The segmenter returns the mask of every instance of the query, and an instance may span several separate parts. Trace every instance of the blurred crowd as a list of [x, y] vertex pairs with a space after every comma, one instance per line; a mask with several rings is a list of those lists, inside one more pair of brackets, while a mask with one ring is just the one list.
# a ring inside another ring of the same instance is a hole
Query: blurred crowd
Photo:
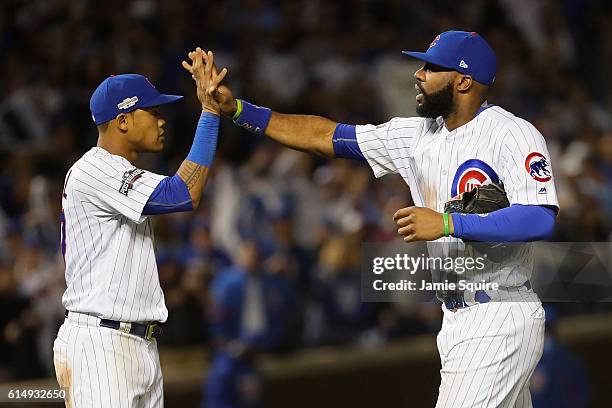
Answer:
[[[62, 320], [63, 262], [59, 248], [60, 197], [65, 173], [72, 163], [97, 142], [97, 133], [88, 108], [90, 94], [107, 75], [134, 72], [145, 74], [162, 92], [186, 95], [185, 101], [165, 107], [167, 138], [163, 154], [142, 156], [139, 166], [162, 174], [173, 175], [190, 147], [199, 114], [194, 84], [179, 64], [195, 46], [213, 50], [218, 65], [230, 69], [227, 80], [237, 97], [287, 113], [319, 114], [344, 123], [384, 123], [393, 116], [414, 116], [414, 76], [418, 62], [402, 57], [401, 50], [424, 50], [438, 32], [454, 28], [478, 31], [491, 43], [498, 56], [500, 69], [489, 100], [536, 124], [547, 139], [561, 207], [555, 241], [610, 241], [612, 230], [612, 80], [612, 5], [607, 1], [553, 0], [440, 1], [362, 0], [328, 2], [320, 0], [278, 1], [269, 0], [163, 1], [6, 0], [0, 3], [0, 330], [0, 381], [52, 375], [51, 343]], [[360, 301], [360, 243], [395, 239], [393, 212], [412, 203], [409, 189], [399, 177], [388, 176], [376, 181], [367, 165], [344, 160], [328, 161], [283, 148], [232, 125], [227, 119], [222, 123], [216, 160], [202, 205], [196, 212], [157, 217], [155, 230], [160, 278], [170, 315], [161, 344], [174, 345], [204, 343], [233, 357], [261, 351], [282, 353], [308, 346], [354, 343], [373, 348], [395, 337], [436, 332], [439, 322], [436, 304], [369, 304]]]

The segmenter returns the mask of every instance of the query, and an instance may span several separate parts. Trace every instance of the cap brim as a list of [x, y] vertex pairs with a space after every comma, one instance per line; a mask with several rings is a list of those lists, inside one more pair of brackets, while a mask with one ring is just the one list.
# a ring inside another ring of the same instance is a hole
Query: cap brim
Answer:
[[162, 105], [174, 102], [183, 98], [183, 96], [175, 95], [160, 94], [156, 97], [146, 102], [139, 106], [140, 107], [150, 107]]
[[455, 69], [453, 68], [448, 66], [448, 65], [429, 54], [422, 52], [421, 52], [402, 51], [402, 54], [421, 60], [441, 67], [452, 69]]

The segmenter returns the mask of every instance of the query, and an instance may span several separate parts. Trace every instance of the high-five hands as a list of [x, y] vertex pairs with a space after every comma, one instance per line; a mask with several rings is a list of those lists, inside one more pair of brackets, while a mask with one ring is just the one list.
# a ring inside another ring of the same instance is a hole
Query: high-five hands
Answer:
[[189, 72], [196, 83], [197, 91], [197, 96], [202, 106], [202, 110], [218, 115], [222, 112], [220, 105], [215, 99], [213, 95], [218, 89], [221, 82], [225, 77], [227, 73], [227, 69], [223, 68], [219, 74], [214, 65], [214, 56], [211, 51], [205, 52], [198, 46], [195, 51], [189, 52], [188, 56], [191, 61], [191, 65], [187, 61], [182, 61], [183, 68]]
[[[435, 240], [444, 236], [444, 222], [442, 214], [428, 208], [420, 207], [407, 207], [399, 210], [395, 213], [393, 218], [398, 227], [397, 233], [402, 236], [405, 242], [424, 241], [430, 241]], [[449, 217], [449, 221], [450, 233], [452, 234], [454, 230], [452, 222], [452, 218]]]
[[[218, 84], [217, 86], [211, 88], [211, 92], [215, 100], [219, 105], [221, 113], [226, 116], [232, 117], [235, 113], [237, 109], [237, 102], [228, 86], [224, 84]], [[213, 60], [208, 57], [207, 53], [204, 53], [204, 62], [206, 66], [211, 65], [213, 75], [217, 75], [217, 68]]]

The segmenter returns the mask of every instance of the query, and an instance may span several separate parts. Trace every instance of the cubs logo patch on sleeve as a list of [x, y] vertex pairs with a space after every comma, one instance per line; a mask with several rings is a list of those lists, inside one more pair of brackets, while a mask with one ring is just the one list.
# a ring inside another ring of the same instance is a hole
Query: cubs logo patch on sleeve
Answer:
[[144, 172], [144, 170], [134, 168], [125, 172], [124, 173], [122, 179], [122, 183], [119, 189], [119, 192], [127, 196], [129, 190], [133, 188], [133, 184], [141, 177]]
[[525, 164], [525, 169], [533, 179], [539, 182], [547, 182], [552, 179], [552, 175], [549, 168], [549, 164], [547, 158], [542, 154], [538, 152], [532, 152], [526, 157]]

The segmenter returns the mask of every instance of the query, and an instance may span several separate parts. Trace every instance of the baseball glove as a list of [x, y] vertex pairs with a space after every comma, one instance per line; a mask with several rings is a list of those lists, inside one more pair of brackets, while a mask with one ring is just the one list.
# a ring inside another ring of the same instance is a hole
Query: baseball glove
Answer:
[[[483, 214], [492, 212], [510, 206], [503, 184], [501, 183], [492, 183], [485, 185], [476, 187], [470, 191], [458, 195], [450, 200], [445, 204], [444, 211], [450, 213]], [[487, 254], [489, 260], [496, 262], [501, 262], [514, 254], [517, 248], [508, 246], [501, 243], [486, 243], [463, 239], [465, 243], [470, 245], [475, 252], [481, 254]]]
[[454, 197], [445, 204], [444, 211], [448, 213], [485, 214], [510, 206], [504, 187], [502, 183], [498, 183], [492, 183], [485, 185], [476, 187], [468, 192], [462, 193]]

